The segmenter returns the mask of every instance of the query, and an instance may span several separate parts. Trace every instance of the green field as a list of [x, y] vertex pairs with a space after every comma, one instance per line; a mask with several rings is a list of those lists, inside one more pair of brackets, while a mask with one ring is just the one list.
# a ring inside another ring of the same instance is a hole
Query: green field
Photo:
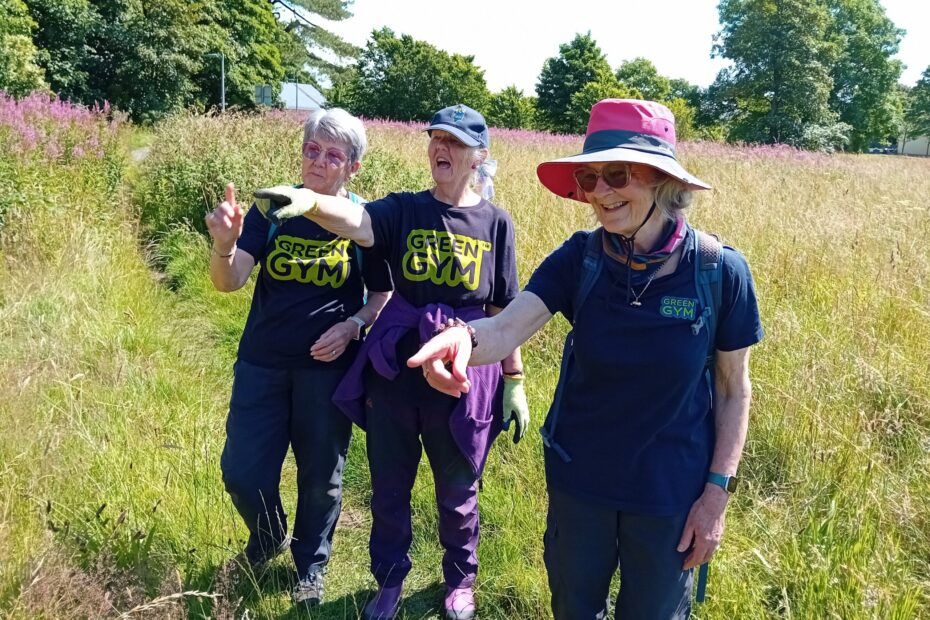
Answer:
[[[221, 566], [239, 550], [246, 533], [222, 488], [219, 465], [235, 349], [248, 309], [252, 286], [228, 296], [214, 292], [207, 276], [208, 249], [201, 218], [231, 180], [245, 197], [256, 187], [297, 180], [300, 120], [274, 114], [266, 116], [175, 117], [139, 139], [130, 127], [90, 119], [74, 124], [71, 135], [97, 131], [100, 153], [75, 154], [17, 147], [11, 128], [0, 125], [0, 618], [180, 617], [354, 619], [375, 584], [367, 571], [368, 475], [362, 435], [356, 432], [346, 476], [346, 504], [327, 581], [327, 602], [311, 614], [290, 606], [290, 558], [283, 558], [260, 580], [235, 580]], [[690, 220], [743, 251], [752, 266], [767, 334], [751, 358], [754, 393], [749, 436], [740, 473], [745, 485], [731, 500], [726, 538], [712, 565], [708, 601], [695, 609], [698, 618], [914, 618], [930, 616], [930, 335], [930, 160], [887, 156], [819, 155], [778, 148], [743, 148], [696, 142], [681, 146], [685, 166], [717, 188], [698, 198]], [[546, 506], [540, 437], [532, 431], [518, 447], [503, 437], [492, 450], [481, 496], [482, 534], [477, 598], [482, 619], [550, 617], [541, 543]], [[514, 216], [521, 281], [574, 230], [595, 225], [588, 208], [554, 198], [535, 179], [536, 163], [580, 150], [580, 139], [518, 132], [492, 133], [492, 155], [499, 160], [496, 201]], [[425, 139], [417, 126], [371, 124], [369, 154], [353, 190], [367, 197], [429, 186]], [[402, 618], [438, 618], [442, 586], [431, 479], [424, 463], [415, 491], [413, 561]], [[541, 424], [555, 383], [565, 323], [559, 318], [524, 348], [534, 426]], [[294, 462], [288, 459], [283, 478], [286, 506], [294, 506]], [[152, 149], [144, 162], [132, 163], [129, 145], [144, 143]]]

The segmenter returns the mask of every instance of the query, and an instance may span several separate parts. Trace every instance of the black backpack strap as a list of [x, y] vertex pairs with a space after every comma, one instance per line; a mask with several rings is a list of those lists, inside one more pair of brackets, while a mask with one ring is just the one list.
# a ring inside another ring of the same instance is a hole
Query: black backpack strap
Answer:
[[[692, 333], [697, 336], [702, 328], [708, 329], [708, 348], [705, 360], [704, 376], [709, 394], [713, 395], [713, 373], [716, 356], [716, 333], [722, 299], [722, 282], [723, 260], [722, 245], [718, 239], [711, 235], [694, 229], [693, 240], [695, 275], [695, 282], [701, 310], [701, 314], [692, 325]], [[709, 570], [708, 563], [699, 566], [696, 595], [696, 601], [701, 604], [705, 598]], [[713, 397], [710, 405], [713, 407]]]
[[698, 335], [702, 328], [706, 328], [709, 334], [706, 367], [712, 367], [715, 359], [716, 330], [719, 318], [719, 312], [722, 301], [722, 279], [723, 261], [722, 244], [713, 236], [698, 230], [694, 230], [693, 241], [695, 276], [695, 281], [701, 312], [691, 327], [693, 335]]
[[[564, 462], [571, 462], [571, 458], [554, 438], [563, 395], [571, 366], [573, 362], [573, 350], [574, 328], [566, 336], [565, 340], [559, 377], [549, 412], [540, 432], [544, 446], [553, 449]], [[598, 228], [589, 235], [586, 241], [580, 284], [576, 290], [572, 310], [573, 318], [572, 325], [577, 321], [582, 307], [598, 278], [603, 266], [602, 228]]]
[[603, 228], [599, 227], [590, 234], [586, 240], [580, 285], [576, 291], [573, 306], [573, 325], [580, 314], [580, 310], [598, 278], [603, 267]]

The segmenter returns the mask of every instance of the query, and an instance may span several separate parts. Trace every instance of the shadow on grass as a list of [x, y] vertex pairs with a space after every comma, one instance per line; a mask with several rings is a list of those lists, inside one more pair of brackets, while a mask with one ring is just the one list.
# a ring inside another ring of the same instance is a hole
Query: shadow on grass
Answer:
[[[189, 618], [240, 618], [245, 610], [260, 607], [262, 598], [284, 594], [288, 596], [296, 583], [296, 575], [289, 563], [276, 563], [259, 575], [240, 570], [237, 575], [230, 574], [228, 564], [204, 567], [202, 571], [191, 576], [188, 586], [222, 594], [221, 598], [214, 600], [203, 599], [189, 601]], [[374, 589], [361, 589], [332, 600], [325, 600], [319, 606], [293, 605], [284, 613], [266, 616], [260, 613], [251, 617], [269, 617], [278, 620], [345, 620], [359, 618], [365, 605], [374, 593]], [[397, 618], [401, 620], [423, 620], [441, 617], [441, 602], [444, 590], [441, 584], [435, 583], [404, 596]]]
[[[345, 596], [332, 601], [327, 601], [316, 607], [294, 606], [288, 612], [274, 617], [277, 620], [343, 620], [360, 618], [362, 610], [370, 597], [374, 595], [374, 590], [360, 590], [354, 594]], [[440, 584], [436, 583], [425, 587], [404, 598], [397, 616], [398, 620], [421, 620], [441, 617], [440, 610], [443, 588]]]

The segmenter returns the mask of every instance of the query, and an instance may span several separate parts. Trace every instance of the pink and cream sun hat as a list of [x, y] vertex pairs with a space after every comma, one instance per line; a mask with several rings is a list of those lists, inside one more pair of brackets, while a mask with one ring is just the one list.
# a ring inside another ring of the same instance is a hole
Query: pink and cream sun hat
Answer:
[[617, 161], [649, 165], [680, 181], [693, 190], [711, 189], [710, 185], [687, 172], [677, 160], [675, 155], [676, 139], [674, 115], [667, 107], [657, 102], [631, 99], [605, 99], [595, 104], [591, 110], [582, 153], [540, 164], [537, 168], [537, 175], [544, 186], [559, 196], [586, 202], [584, 192], [578, 187], [572, 174], [579, 164]]

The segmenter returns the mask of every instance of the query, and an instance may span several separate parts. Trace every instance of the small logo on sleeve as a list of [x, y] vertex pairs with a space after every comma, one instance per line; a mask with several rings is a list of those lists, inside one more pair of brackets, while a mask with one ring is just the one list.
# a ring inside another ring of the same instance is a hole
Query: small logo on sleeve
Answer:
[[659, 311], [662, 316], [670, 318], [692, 321], [696, 318], [697, 299], [670, 296], [666, 296], [661, 298]]

